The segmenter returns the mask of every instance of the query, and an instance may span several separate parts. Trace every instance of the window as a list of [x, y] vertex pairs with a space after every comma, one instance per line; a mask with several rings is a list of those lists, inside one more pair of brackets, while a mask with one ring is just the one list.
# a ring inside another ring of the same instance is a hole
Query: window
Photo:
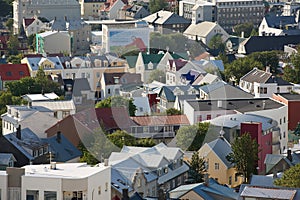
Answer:
[[207, 116], [207, 120], [211, 120], [211, 115], [209, 113]]
[[19, 71], [19, 75], [22, 76], [24, 76], [24, 72], [23, 71]]
[[164, 171], [165, 174], [168, 173], [168, 167], [166, 167], [165, 166]]
[[111, 94], [111, 90], [109, 88], [108, 90], [108, 94]]
[[286, 123], [286, 118], [284, 117], [283, 119], [283, 123]]
[[197, 118], [197, 122], [201, 122], [202, 120], [202, 115], [198, 115]]
[[286, 137], [285, 130], [283, 133], [283, 138], [285, 138]]
[[6, 72], [6, 76], [12, 76], [12, 72], [11, 71], [7, 71], [9, 72]]
[[149, 132], [149, 127], [143, 127], [143, 131], [144, 133], [147, 132], [145, 133]]
[[39, 152], [39, 156], [43, 155], [43, 148], [41, 148], [37, 151]]
[[98, 195], [101, 195], [101, 186], [99, 186], [98, 189]]
[[280, 126], [282, 123], [282, 119], [280, 117]]
[[215, 170], [219, 170], [219, 163], [215, 163]]
[[228, 182], [230, 186], [232, 183], [232, 176], [230, 176]]
[[236, 172], [235, 177], [235, 182], [239, 181], [238, 180], [238, 174]]
[[105, 191], [108, 191], [108, 182], [106, 182], [105, 185]]

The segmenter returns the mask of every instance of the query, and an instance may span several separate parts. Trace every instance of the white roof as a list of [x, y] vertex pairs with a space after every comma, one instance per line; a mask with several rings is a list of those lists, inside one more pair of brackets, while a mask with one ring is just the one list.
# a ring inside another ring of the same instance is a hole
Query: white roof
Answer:
[[203, 21], [205, 22], [203, 22], [196, 24], [191, 24], [184, 32], [184, 34], [189, 35], [194, 35], [206, 37], [208, 34], [214, 27], [218, 26], [219, 25], [213, 22]]
[[25, 175], [23, 176], [39, 177], [58, 178], [71, 179], [75, 179], [86, 178], [102, 171], [108, 168], [110, 166], [105, 166], [101, 163], [96, 166], [98, 167], [92, 167], [88, 165], [85, 163], [57, 163], [56, 165], [56, 169], [50, 169], [50, 164], [43, 165], [28, 165], [21, 168], [25, 168]]
[[45, 37], [57, 34], [64, 34], [68, 35], [68, 32], [66, 31], [47, 31], [45, 32], [37, 34], [41, 37]]
[[276, 199], [289, 200], [293, 199], [297, 191], [298, 190], [277, 189], [279, 188], [274, 189], [270, 188], [260, 188], [256, 187], [246, 186], [242, 192], [241, 195], [243, 197], [254, 197], [261, 198]]
[[38, 101], [32, 102], [32, 105], [35, 106], [41, 106], [49, 109], [50, 110], [54, 111], [61, 110], [75, 110], [76, 108], [74, 103], [73, 100], [70, 100], [66, 101]]
[[53, 93], [45, 93], [44, 95], [42, 94], [27, 94], [22, 97], [30, 101], [38, 101], [49, 100], [53, 100], [59, 98], [59, 96], [52, 92]]

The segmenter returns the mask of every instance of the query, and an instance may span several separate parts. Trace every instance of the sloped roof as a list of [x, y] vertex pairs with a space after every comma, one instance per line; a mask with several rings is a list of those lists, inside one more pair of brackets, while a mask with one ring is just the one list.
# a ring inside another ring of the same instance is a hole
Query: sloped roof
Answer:
[[274, 186], [273, 181], [273, 176], [257, 175], [253, 174], [251, 178], [250, 183], [251, 185], [260, 186], [272, 187]]
[[243, 190], [240, 196], [244, 197], [248, 197], [265, 198], [272, 199], [289, 200], [293, 200], [295, 195], [297, 192], [297, 190], [292, 190], [273, 188], [262, 188], [251, 186], [246, 186]]
[[31, 76], [30, 75], [30, 74], [27, 64], [0, 64], [0, 72], [1, 80], [6, 81], [19, 80], [22, 78]]
[[205, 37], [211, 32], [214, 27], [215, 27], [219, 25], [214, 22], [211, 22], [206, 21], [196, 24], [192, 24], [185, 30], [183, 34], [190, 35], [196, 35], [201, 37]]
[[53, 161], [60, 162], [66, 162], [75, 158], [77, 158], [81, 156], [82, 155], [81, 151], [80, 151], [62, 134], [60, 134], [60, 139], [56, 138], [59, 136], [54, 136], [47, 138], [42, 138], [41, 140], [48, 144], [49, 144], [49, 150], [54, 156]]
[[88, 80], [85, 78], [76, 78], [78, 79], [74, 79], [73, 88], [73, 95], [76, 96], [80, 96], [83, 94], [80, 92], [85, 91], [91, 91], [91, 90]]
[[142, 126], [148, 126], [165, 125], [189, 125], [189, 122], [186, 116], [187, 115], [169, 115], [163, 116], [157, 115], [159, 116], [141, 116], [131, 117], [131, 118], [137, 125]]
[[286, 35], [284, 36], [252, 36], [241, 43], [240, 45], [244, 45], [246, 53], [244, 54], [250, 54], [254, 52], [258, 52], [276, 50], [284, 50], [284, 45], [292, 44], [296, 45], [300, 43], [300, 35]]
[[11, 159], [14, 161], [16, 161], [16, 160], [12, 153], [0, 153], [0, 166], [3, 165], [1, 166], [6, 165], [7, 167]]
[[222, 161], [227, 167], [228, 168], [232, 167], [233, 165], [233, 164], [229, 162], [226, 158], [227, 155], [231, 153], [232, 153], [231, 145], [229, 143], [225, 138], [221, 137], [220, 137], [206, 144], [211, 148], [211, 149]]
[[128, 64], [129, 68], [135, 68], [136, 63], [138, 56], [125, 56], [125, 58]]
[[[188, 90], [191, 88], [198, 90], [200, 86], [198, 85], [179, 85], [177, 86], [162, 86], [159, 93], [160, 95], [164, 92], [165, 95], [167, 100], [170, 101], [175, 101], [176, 98], [174, 93], [173, 93], [176, 88], [177, 88], [184, 92], [185, 94], [183, 95], [186, 95]], [[178, 96], [180, 96], [179, 94]]]
[[[141, 78], [141, 74], [129, 73], [121, 72], [123, 73], [103, 73], [103, 77], [106, 85], [110, 85], [119, 84], [123, 85], [132, 84], [140, 84], [142, 83]], [[118, 82], [115, 82], [115, 78], [118, 78]]]
[[284, 29], [286, 25], [292, 24], [296, 24], [296, 20], [295, 22], [296, 17], [294, 16], [287, 16], [277, 15], [279, 16], [275, 15], [267, 15], [266, 14], [265, 19], [268, 25], [268, 27], [273, 28], [277, 28]]
[[35, 18], [26, 18], [22, 19], [24, 20], [25, 29], [27, 27], [34, 22]]
[[169, 24], [189, 24], [190, 22], [190, 20], [188, 20], [174, 13], [167, 11], [161, 10], [157, 12], [144, 18], [143, 19], [148, 22], [151, 23], [164, 25]]
[[[46, 59], [53, 63], [54, 63], [55, 70], [62, 70], [64, 69], [62, 64], [58, 56], [50, 57], [45, 58], [45, 57], [40, 56], [38, 57], [26, 57], [29, 65], [31, 65], [27, 67], [29, 67], [33, 70], [31, 71], [37, 71], [39, 68], [41, 60], [45, 60]], [[43, 69], [46, 71], [47, 70], [52, 70], [54, 69], [47, 68]]]
[[52, 93], [38, 94], [27, 94], [22, 96], [22, 98], [23, 98], [29, 101], [38, 101], [49, 100], [53, 100], [59, 98], [58, 94], [57, 96], [53, 91]]
[[64, 100], [62, 101], [36, 101], [32, 102], [32, 105], [35, 106], [42, 106], [49, 109], [53, 111], [62, 110], [75, 110], [76, 108], [74, 103], [73, 100]]

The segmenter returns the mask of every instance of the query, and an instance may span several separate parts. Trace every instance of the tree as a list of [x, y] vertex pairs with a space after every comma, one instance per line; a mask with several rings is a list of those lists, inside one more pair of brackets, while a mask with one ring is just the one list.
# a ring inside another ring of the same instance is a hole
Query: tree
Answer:
[[196, 183], [203, 182], [203, 174], [206, 170], [206, 165], [204, 159], [200, 157], [197, 151], [195, 152], [194, 152], [190, 161], [188, 162], [190, 166], [190, 170], [189, 173], [191, 179], [192, 177], [192, 182]]
[[13, 26], [14, 20], [11, 18], [10, 18], [6, 21], [5, 25], [8, 29], [11, 33], [13, 30]]
[[270, 67], [271, 74], [272, 73], [277, 73], [277, 69], [279, 65], [279, 51], [266, 51], [262, 52], [255, 52], [249, 55], [250, 58], [254, 58], [252, 59], [259, 62], [262, 64], [263, 68]]
[[[300, 53], [294, 53], [296, 54], [292, 54], [290, 57], [291, 66], [286, 66], [284, 69], [284, 74], [283, 78], [288, 81], [291, 82], [296, 83], [300, 83]], [[299, 51], [300, 49], [298, 46], [297, 50]]]
[[299, 121], [294, 131], [294, 133], [295, 135], [300, 136], [300, 124]]
[[297, 75], [296, 76], [296, 71], [292, 68], [294, 67], [287, 65], [289, 66], [285, 66], [283, 70], [284, 71], [283, 78], [285, 80], [292, 83], [298, 83], [299, 80], [297, 79], [299, 79]]
[[8, 63], [17, 64], [21, 63], [21, 61], [23, 57], [23, 55], [21, 54], [17, 54], [19, 55], [12, 55], [8, 56], [7, 61]]
[[164, 71], [162, 70], [157, 69], [155, 70], [154, 70], [150, 73], [148, 81], [148, 83], [150, 83], [154, 81], [158, 81], [164, 83], [166, 83], [166, 76]]
[[20, 96], [13, 96], [11, 92], [7, 91], [2, 91], [0, 94], [0, 114], [2, 114], [6, 112], [6, 105], [22, 105], [20, 104], [27, 102], [23, 100], [22, 99]]
[[27, 41], [27, 43], [29, 47], [32, 51], [35, 51], [36, 47], [36, 34], [30, 34], [32, 35], [28, 36]]
[[221, 52], [224, 52], [225, 50], [225, 44], [222, 39], [222, 35], [220, 34], [216, 34], [218, 35], [213, 36], [209, 42], [208, 46], [212, 49], [218, 49], [220, 53]]
[[244, 176], [244, 181], [248, 183], [252, 174], [256, 173], [256, 168], [258, 163], [259, 157], [258, 159], [259, 148], [258, 150], [259, 145], [257, 143], [255, 139], [252, 139], [250, 134], [249, 133], [245, 133], [239, 137], [235, 139], [231, 146], [232, 150], [232, 153], [231, 153], [226, 157], [228, 161], [234, 164], [236, 169], [240, 173]]
[[113, 134], [108, 134], [107, 136], [110, 141], [115, 145], [120, 148], [124, 147], [123, 146], [123, 145], [130, 146], [134, 146], [135, 144], [135, 136], [134, 138], [131, 134], [130, 136], [126, 131], [120, 130], [118, 130], [112, 133]]
[[174, 108], [170, 108], [166, 110], [166, 114], [169, 115], [181, 115], [182, 114], [181, 111]]
[[95, 105], [96, 108], [103, 108], [120, 107], [126, 107], [128, 110], [130, 116], [135, 116], [136, 107], [133, 103], [133, 99], [129, 99], [119, 96], [112, 96], [114, 97], [109, 97], [103, 100], [102, 100]]
[[236, 60], [231, 63], [225, 64], [225, 77], [227, 81], [229, 81], [233, 80], [237, 82], [237, 84], [242, 76], [243, 76], [255, 67], [261, 69], [263, 68], [263, 65], [259, 62], [253, 59], [254, 58], [245, 57], [244, 58], [240, 58]]
[[300, 186], [300, 164], [298, 164], [294, 166], [285, 171], [282, 177], [275, 180], [274, 183], [275, 185], [284, 187], [299, 188]]
[[19, 49], [19, 43], [18, 36], [16, 35], [11, 35], [10, 34], [9, 39], [7, 43], [8, 51], [9, 55], [15, 55], [19, 54], [18, 47]]
[[13, 9], [12, 4], [13, 0], [1, 0], [0, 3], [0, 16], [2, 17], [6, 17], [8, 15], [12, 15], [12, 11]]
[[238, 36], [241, 36], [242, 32], [244, 32], [244, 37], [248, 38], [251, 34], [251, 33], [254, 28], [254, 27], [253, 23], [245, 23], [243, 24], [239, 24], [235, 26], [234, 27], [234, 34]]
[[155, 13], [159, 11], [164, 9], [167, 5], [165, 1], [163, 0], [150, 0], [149, 4], [150, 12], [151, 13]]
[[180, 128], [177, 132], [176, 136], [177, 142], [178, 147], [179, 147], [184, 150], [192, 151], [196, 151], [199, 150], [202, 145], [210, 124], [207, 122], [202, 122], [204, 123], [200, 123], [189, 126], [185, 126], [181, 127]]

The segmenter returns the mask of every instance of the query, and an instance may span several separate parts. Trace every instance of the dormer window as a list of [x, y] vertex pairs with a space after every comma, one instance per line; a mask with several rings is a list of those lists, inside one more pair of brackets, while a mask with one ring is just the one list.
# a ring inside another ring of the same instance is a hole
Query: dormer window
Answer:
[[119, 77], [114, 77], [114, 82], [115, 84], [119, 84]]
[[148, 69], [153, 69], [153, 63], [150, 61], [148, 65]]
[[167, 174], [168, 173], [168, 169], [167, 165], [164, 169], [164, 174]]
[[11, 109], [8, 109], [8, 114], [11, 114]]

